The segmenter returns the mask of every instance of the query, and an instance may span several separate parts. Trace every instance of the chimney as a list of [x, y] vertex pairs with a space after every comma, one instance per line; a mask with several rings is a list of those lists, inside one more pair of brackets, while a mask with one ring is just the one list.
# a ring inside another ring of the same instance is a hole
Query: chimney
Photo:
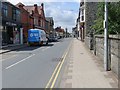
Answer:
[[34, 7], [37, 7], [37, 4], [34, 4]]
[[41, 3], [42, 9], [44, 9], [44, 5], [45, 4]]
[[19, 4], [15, 5], [21, 8], [25, 7], [23, 6], [25, 5], [21, 3], [17, 3]]

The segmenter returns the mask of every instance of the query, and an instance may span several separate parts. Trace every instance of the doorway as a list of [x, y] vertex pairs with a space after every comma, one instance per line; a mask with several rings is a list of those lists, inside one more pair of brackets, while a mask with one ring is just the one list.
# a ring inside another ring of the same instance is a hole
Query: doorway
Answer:
[[8, 36], [7, 40], [8, 44], [13, 44], [13, 27], [9, 26], [7, 26], [7, 38]]

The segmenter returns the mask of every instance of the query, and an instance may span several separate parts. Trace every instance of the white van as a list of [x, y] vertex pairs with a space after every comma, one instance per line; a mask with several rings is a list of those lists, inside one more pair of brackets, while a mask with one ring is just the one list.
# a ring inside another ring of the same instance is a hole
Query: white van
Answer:
[[47, 44], [48, 44], [48, 39], [46, 38], [46, 34], [44, 30], [38, 29], [31, 29], [29, 30], [28, 31], [28, 44], [30, 45], [36, 43], [40, 45]]

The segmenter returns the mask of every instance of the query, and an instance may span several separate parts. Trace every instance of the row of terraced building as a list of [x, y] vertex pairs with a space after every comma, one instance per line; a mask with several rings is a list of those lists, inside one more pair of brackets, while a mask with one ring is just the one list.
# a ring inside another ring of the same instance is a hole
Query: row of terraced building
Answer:
[[27, 42], [28, 30], [31, 29], [37, 28], [40, 29], [44, 30], [47, 34], [48, 36], [52, 34], [54, 30], [53, 28], [54, 24], [53, 18], [51, 17], [45, 17], [44, 9], [44, 5], [42, 2], [40, 6], [39, 6], [36, 4], [29, 6], [25, 6], [24, 4], [20, 3], [19, 3], [16, 5], [14, 5], [9, 2], [1, 2], [0, 8], [2, 13], [0, 14], [2, 18], [2, 21], [1, 30], [0, 30], [2, 34], [1, 41], [2, 39], [2, 43], [3, 45], [14, 44], [19, 44], [25, 42], [23, 43]]

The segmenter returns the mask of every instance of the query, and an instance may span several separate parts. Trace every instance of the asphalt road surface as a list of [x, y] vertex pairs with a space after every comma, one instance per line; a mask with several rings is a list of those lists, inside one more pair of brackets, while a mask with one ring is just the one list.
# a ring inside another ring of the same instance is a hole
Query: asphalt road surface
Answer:
[[72, 38], [68, 38], [66, 39], [62, 39], [57, 42], [48, 43], [50, 44], [47, 46], [33, 46], [24, 48], [14, 51], [12, 51], [8, 53], [2, 55], [2, 87], [5, 88], [45, 88], [46, 86], [49, 82], [59, 62], [61, 62], [62, 57], [65, 53], [65, 52], [70, 44], [72, 40]]

